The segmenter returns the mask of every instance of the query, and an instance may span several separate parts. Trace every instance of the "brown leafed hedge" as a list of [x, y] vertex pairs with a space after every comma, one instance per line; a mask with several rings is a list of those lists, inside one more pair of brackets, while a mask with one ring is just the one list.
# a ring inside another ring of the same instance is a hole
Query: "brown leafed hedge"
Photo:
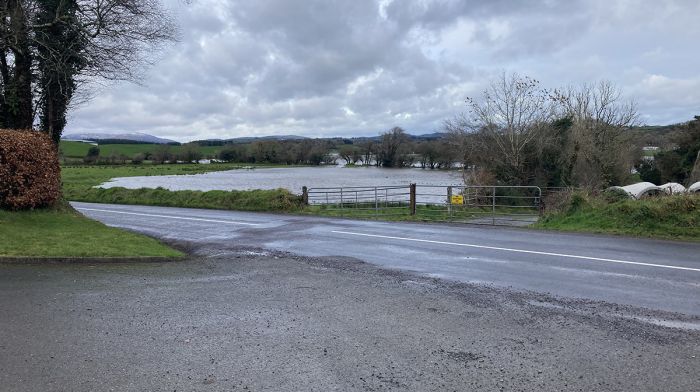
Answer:
[[60, 169], [57, 150], [50, 138], [42, 132], [9, 130], [0, 129], [0, 209], [18, 210], [35, 208], [48, 206], [56, 202], [60, 196]]

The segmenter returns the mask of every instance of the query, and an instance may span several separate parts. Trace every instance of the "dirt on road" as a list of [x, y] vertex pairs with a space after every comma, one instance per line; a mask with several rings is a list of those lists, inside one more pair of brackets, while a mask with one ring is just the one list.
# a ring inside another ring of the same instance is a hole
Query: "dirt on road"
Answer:
[[190, 260], [168, 263], [69, 265], [0, 265], [0, 391], [333, 391], [694, 391], [700, 388], [700, 319], [596, 302], [566, 299], [475, 284], [454, 283], [401, 272], [384, 270], [355, 260], [306, 258], [249, 249], [213, 249], [202, 246]]

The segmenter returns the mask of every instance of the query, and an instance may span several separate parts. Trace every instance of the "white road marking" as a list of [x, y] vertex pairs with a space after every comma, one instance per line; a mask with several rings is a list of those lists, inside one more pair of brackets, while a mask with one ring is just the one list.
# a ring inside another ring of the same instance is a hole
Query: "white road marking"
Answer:
[[132, 215], [152, 217], [172, 219], [175, 219], [218, 223], [239, 225], [254, 226], [258, 226], [262, 224], [256, 223], [250, 223], [233, 221], [219, 220], [208, 219], [198, 218], [182, 217], [167, 215], [150, 214], [120, 211], [99, 209], [76, 207], [77, 210], [93, 211], [120, 214]]
[[358, 236], [398, 240], [447, 245], [476, 248], [512, 252], [571, 258], [598, 261], [613, 263], [638, 265], [643, 266], [672, 269], [684, 270], [700, 272], [700, 269], [687, 267], [649, 263], [603, 258], [575, 255], [536, 251], [489, 246], [472, 244], [441, 241], [391, 236], [353, 232], [341, 231], [332, 231], [333, 233]]

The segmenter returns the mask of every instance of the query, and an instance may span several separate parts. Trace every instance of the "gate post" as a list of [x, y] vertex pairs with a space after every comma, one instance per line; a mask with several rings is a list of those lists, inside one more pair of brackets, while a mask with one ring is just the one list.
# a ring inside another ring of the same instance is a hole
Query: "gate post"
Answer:
[[447, 189], [447, 203], [448, 217], [451, 218], [452, 216], [452, 186], [448, 186]]
[[410, 203], [409, 205], [410, 215], [416, 215], [416, 185], [417, 184], [413, 183], [409, 185], [410, 195]]
[[496, 209], [496, 188], [495, 185], [492, 189], [492, 225], [494, 225], [495, 227]]
[[303, 186], [302, 189], [302, 202], [304, 205], [308, 205], [308, 199], [309, 201], [308, 194], [308, 190], [307, 186]]

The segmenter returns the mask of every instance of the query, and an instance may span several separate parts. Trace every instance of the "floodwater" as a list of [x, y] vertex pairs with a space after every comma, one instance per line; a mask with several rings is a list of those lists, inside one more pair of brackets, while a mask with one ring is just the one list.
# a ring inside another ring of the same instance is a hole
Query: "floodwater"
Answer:
[[457, 171], [449, 171], [412, 168], [394, 169], [368, 167], [321, 166], [321, 167], [260, 168], [250, 169], [242, 169], [201, 174], [133, 177], [116, 178], [99, 186], [104, 188], [123, 187], [132, 189], [161, 187], [170, 190], [243, 190], [284, 188], [299, 195], [303, 186], [314, 188], [324, 187], [379, 186], [407, 185], [413, 183], [424, 185], [457, 185], [462, 183], [461, 173]]

